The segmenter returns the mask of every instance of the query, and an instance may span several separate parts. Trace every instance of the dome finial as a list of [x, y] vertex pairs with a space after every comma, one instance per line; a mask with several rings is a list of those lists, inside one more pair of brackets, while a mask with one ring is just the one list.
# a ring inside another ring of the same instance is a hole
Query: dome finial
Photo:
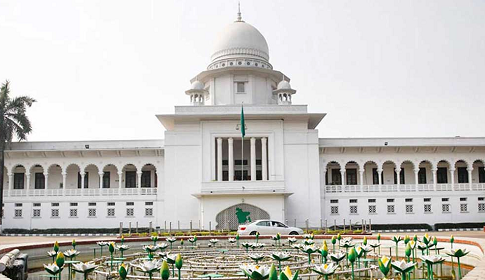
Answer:
[[238, 2], [238, 7], [237, 20], [235, 21], [239, 22], [242, 22], [242, 19], [240, 7], [240, 2]]

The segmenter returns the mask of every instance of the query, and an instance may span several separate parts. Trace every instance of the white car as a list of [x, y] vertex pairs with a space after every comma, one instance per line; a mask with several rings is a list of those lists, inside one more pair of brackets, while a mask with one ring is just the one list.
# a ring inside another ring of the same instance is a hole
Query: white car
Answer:
[[302, 229], [294, 227], [290, 227], [281, 222], [272, 220], [257, 220], [257, 221], [244, 225], [239, 225], [238, 230], [238, 235], [256, 235], [256, 232], [259, 232], [260, 235], [276, 235], [278, 232], [282, 235], [300, 235], [304, 233]]

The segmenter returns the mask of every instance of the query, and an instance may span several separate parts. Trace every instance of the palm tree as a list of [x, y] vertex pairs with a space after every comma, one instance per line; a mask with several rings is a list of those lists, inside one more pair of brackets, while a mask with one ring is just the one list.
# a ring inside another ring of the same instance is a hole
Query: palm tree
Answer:
[[32, 131], [31, 124], [26, 114], [26, 108], [31, 107], [34, 102], [36, 102], [33, 98], [26, 96], [21, 96], [13, 98], [9, 96], [10, 91], [9, 86], [9, 82], [8, 80], [0, 87], [0, 211], [0, 232], [2, 223], [1, 214], [3, 211], [3, 194], [4, 162], [4, 153], [5, 149], [12, 141], [14, 137], [19, 141], [25, 140], [27, 135]]

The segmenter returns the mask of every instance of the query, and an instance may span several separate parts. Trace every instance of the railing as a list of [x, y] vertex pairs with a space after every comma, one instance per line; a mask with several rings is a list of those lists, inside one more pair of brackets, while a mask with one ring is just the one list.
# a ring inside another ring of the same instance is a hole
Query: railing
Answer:
[[326, 193], [342, 193], [347, 192], [351, 193], [358, 192], [365, 192], [363, 193], [372, 192], [410, 192], [445, 191], [485, 191], [485, 183], [475, 183], [471, 184], [471, 190], [469, 183], [457, 183], [452, 186], [452, 184], [436, 184], [436, 188], [434, 184], [404, 184], [396, 185], [398, 184], [384, 185], [344, 185], [346, 186], [338, 185], [327, 185], [323, 188]]
[[157, 188], [121, 188], [123, 189], [115, 188], [109, 188], [101, 189], [96, 189], [42, 189], [20, 190], [5, 190], [5, 197], [24, 197], [31, 196], [35, 197], [44, 196], [110, 196], [133, 195], [157, 195]]

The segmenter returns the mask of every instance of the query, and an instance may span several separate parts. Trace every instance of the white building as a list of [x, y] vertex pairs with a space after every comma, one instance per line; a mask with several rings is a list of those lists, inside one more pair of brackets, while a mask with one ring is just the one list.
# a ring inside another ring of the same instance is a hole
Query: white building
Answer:
[[[348, 139], [319, 138], [316, 128], [326, 115], [322, 113], [307, 113], [307, 105], [292, 105], [296, 90], [292, 89], [286, 76], [273, 68], [269, 61], [269, 50], [266, 40], [258, 30], [242, 20], [239, 13], [237, 20], [225, 28], [219, 36], [208, 67], [191, 80], [191, 88], [186, 91], [191, 106], [176, 106], [174, 114], [157, 115], [166, 130], [164, 140], [51, 142], [33, 142], [13, 143], [6, 152], [4, 228], [116, 228], [120, 222], [147, 227], [149, 222], [162, 228], [171, 222], [173, 227], [188, 228], [191, 220], [194, 228], [233, 228], [237, 225], [237, 211], [241, 220], [269, 217], [303, 226], [307, 219], [310, 226], [318, 227], [323, 222], [343, 224], [343, 219], [358, 221], [371, 218], [374, 224], [479, 222], [485, 220], [485, 138], [396, 138]], [[244, 108], [247, 129], [243, 145], [239, 127], [242, 103]], [[241, 161], [242, 147], [245, 155]]]

